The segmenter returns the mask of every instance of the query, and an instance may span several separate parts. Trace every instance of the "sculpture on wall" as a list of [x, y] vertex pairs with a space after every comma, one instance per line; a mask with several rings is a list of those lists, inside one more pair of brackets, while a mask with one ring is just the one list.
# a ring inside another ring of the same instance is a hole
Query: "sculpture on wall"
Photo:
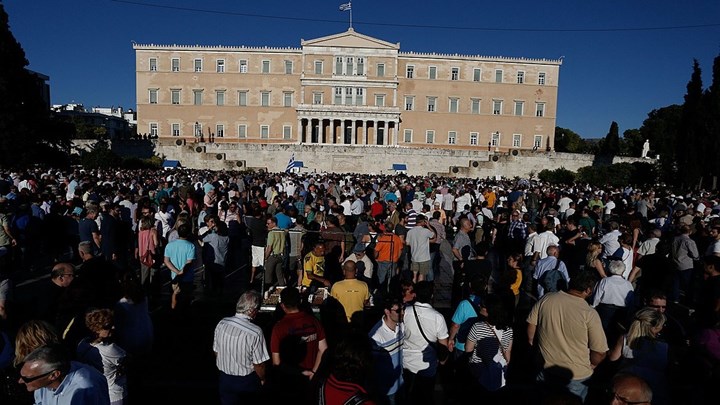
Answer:
[[643, 146], [641, 156], [643, 158], [647, 158], [650, 149], [650, 145], [649, 140], [646, 139], [646, 140]]

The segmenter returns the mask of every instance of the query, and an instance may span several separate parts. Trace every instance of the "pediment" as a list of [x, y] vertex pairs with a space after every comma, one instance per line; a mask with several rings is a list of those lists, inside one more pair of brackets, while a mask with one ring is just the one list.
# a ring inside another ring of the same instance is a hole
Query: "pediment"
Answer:
[[375, 38], [355, 32], [351, 27], [348, 31], [324, 37], [305, 41], [306, 40], [301, 41], [302, 47], [309, 46], [332, 47], [357, 48], [383, 49], [394, 50], [399, 50], [399, 44], [394, 44]]

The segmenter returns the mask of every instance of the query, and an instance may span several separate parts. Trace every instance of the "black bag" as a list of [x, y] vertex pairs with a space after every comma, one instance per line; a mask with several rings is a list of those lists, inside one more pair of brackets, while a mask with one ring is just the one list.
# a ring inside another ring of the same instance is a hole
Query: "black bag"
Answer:
[[448, 359], [450, 355], [450, 352], [447, 346], [436, 342], [432, 344], [431, 345], [436, 352], [438, 360], [440, 364], [444, 364]]

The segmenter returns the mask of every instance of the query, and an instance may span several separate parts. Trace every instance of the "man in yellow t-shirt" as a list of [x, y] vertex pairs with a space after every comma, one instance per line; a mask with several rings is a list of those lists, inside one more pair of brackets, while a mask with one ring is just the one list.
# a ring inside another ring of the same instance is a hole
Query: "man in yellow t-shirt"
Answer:
[[[607, 356], [608, 345], [598, 313], [585, 301], [592, 293], [597, 281], [596, 275], [590, 272], [582, 272], [570, 280], [568, 292], [560, 291], [547, 294], [534, 305], [527, 319], [528, 327], [528, 341], [531, 346], [537, 343], [544, 360], [544, 368], [536, 379], [550, 386], [562, 386], [571, 393], [577, 395], [584, 401], [589, 388], [584, 383], [592, 376], [596, 366]], [[560, 378], [559, 372], [569, 374]]]
[[317, 288], [326, 287], [330, 287], [330, 281], [324, 278], [325, 260], [325, 249], [324, 242], [317, 242], [312, 251], [305, 256], [303, 262], [303, 273], [302, 286], [307, 287], [313, 286]]
[[357, 270], [356, 263], [352, 261], [346, 261], [343, 266], [344, 275], [345, 279], [337, 282], [331, 288], [330, 295], [339, 301], [343, 305], [348, 321], [350, 321], [353, 314], [358, 311], [363, 311], [364, 307], [368, 304], [370, 297], [368, 285], [363, 281], [355, 279]]

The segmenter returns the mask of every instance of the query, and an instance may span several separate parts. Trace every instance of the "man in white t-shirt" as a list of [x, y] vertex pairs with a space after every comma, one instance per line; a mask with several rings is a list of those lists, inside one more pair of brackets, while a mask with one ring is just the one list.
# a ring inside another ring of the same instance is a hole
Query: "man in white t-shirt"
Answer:
[[720, 256], [720, 226], [717, 225], [712, 227], [709, 231], [710, 236], [712, 240], [705, 252], [706, 257], [712, 255]]
[[[547, 248], [550, 246], [559, 244], [559, 239], [554, 233], [552, 227], [554, 225], [548, 225], [548, 227], [542, 232], [537, 235], [533, 242], [534, 256], [533, 260], [536, 261], [547, 257]], [[548, 224], [554, 224], [554, 218], [548, 218]]]

